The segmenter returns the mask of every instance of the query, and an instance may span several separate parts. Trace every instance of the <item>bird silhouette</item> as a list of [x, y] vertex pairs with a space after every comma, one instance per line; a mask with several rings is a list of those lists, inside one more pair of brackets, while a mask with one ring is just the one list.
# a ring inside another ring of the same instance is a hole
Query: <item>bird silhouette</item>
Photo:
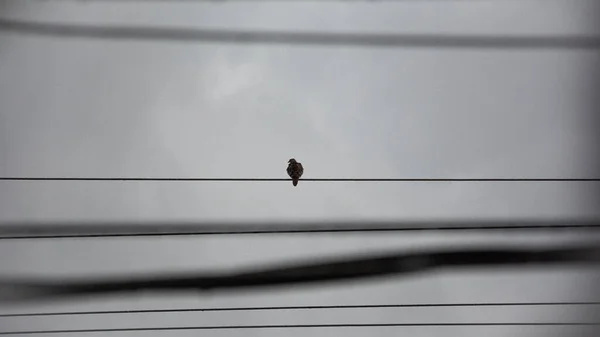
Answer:
[[288, 174], [292, 179], [293, 186], [297, 186], [299, 180], [303, 173], [303, 167], [301, 163], [296, 161], [294, 158], [290, 158], [288, 162], [287, 172]]

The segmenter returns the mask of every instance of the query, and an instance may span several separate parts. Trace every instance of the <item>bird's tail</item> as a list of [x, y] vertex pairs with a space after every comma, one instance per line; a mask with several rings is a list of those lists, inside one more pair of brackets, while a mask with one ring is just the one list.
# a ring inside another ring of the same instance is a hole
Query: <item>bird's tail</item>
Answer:
[[297, 186], [298, 182], [298, 179], [292, 179], [293, 181], [293, 186]]

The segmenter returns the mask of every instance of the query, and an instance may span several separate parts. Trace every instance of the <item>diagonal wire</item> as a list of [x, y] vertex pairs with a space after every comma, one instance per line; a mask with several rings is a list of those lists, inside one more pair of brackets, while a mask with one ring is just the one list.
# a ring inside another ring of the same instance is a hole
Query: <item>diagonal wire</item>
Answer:
[[521, 307], [525, 306], [529, 307], [534, 306], [595, 306], [600, 305], [600, 301], [555, 301], [553, 302], [482, 302], [460, 303], [424, 303], [402, 304], [368, 304], [346, 305], [319, 305], [297, 306], [271, 306], [249, 307], [216, 307], [194, 308], [161, 309], [113, 310], [81, 311], [45, 312], [32, 312], [22, 313], [0, 314], [0, 318], [19, 317], [37, 317], [60, 316], [112, 315], [125, 315], [155, 313], [177, 313], [200, 312], [221, 312], [244, 311], [272, 311], [295, 310], [323, 310], [346, 309], [386, 309], [409, 308], [474, 307]]
[[67, 38], [77, 38], [123, 40], [137, 40], [169, 42], [217, 43], [291, 45], [336, 46], [391, 48], [498, 49], [569, 49], [596, 50], [600, 49], [600, 36], [535, 36], [531, 35], [507, 36], [449, 34], [350, 33], [283, 31], [188, 28], [145, 26], [101, 25], [54, 23], [0, 19], [0, 30], [12, 33]]
[[76, 296], [102, 295], [143, 291], [172, 292], [204, 292], [208, 291], [272, 287], [296, 284], [309, 284], [357, 280], [396, 275], [403, 276], [442, 269], [471, 269], [514, 266], [538, 267], [563, 265], [584, 264], [597, 265], [600, 261], [600, 247], [591, 245], [577, 245], [568, 247], [520, 248], [509, 247], [493, 248], [445, 249], [414, 251], [404, 251], [373, 255], [358, 255], [328, 260], [319, 258], [319, 262], [302, 262], [281, 264], [269, 267], [259, 267], [227, 272], [218, 271], [192, 274], [153, 275], [132, 277], [125, 275], [118, 278], [106, 279], [97, 278], [77, 281], [65, 279], [58, 280], [28, 279], [0, 279], [0, 294], [4, 293], [4, 301], [20, 301], [71, 297]]
[[600, 218], [585, 219], [525, 220], [521, 219], [497, 220], [451, 220], [377, 221], [364, 220], [358, 221], [341, 221], [291, 222], [281, 223], [248, 222], [237, 224], [231, 224], [222, 222], [180, 223], [171, 222], [159, 223], [109, 222], [92, 222], [72, 223], [48, 222], [36, 224], [24, 222], [0, 223], [0, 240], [35, 239], [92, 238], [180, 236], [233, 235], [262, 235], [266, 234], [279, 235], [321, 234], [411, 232], [457, 232], [471, 231], [475, 232], [542, 231], [569, 232], [580, 231], [594, 233], [600, 231]]
[[362, 323], [322, 324], [283, 324], [261, 325], [236, 325], [214, 326], [179, 326], [116, 328], [79, 329], [67, 330], [31, 330], [0, 332], [0, 335], [21, 335], [44, 334], [94, 333], [103, 332], [124, 332], [157, 331], [179, 331], [202, 330], [229, 330], [252, 329], [288, 329], [301, 328], [305, 329], [310, 328], [346, 328], [401, 327], [462, 327], [469, 326], [473, 327], [523, 326], [600, 326], [600, 322], [477, 322], [455, 323], [443, 323]]

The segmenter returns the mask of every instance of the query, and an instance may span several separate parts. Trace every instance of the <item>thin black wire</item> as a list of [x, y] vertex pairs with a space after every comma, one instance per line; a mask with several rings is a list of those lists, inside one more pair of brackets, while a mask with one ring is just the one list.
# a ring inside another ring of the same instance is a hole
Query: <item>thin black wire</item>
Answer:
[[431, 48], [470, 49], [569, 49], [596, 50], [600, 49], [600, 36], [502, 36], [480, 35], [437, 34], [355, 33], [335, 33], [323, 32], [236, 30], [162, 27], [151, 26], [89, 25], [58, 23], [47, 23], [6, 19], [0, 19], [0, 30], [13, 33], [68, 38], [88, 38], [118, 40], [139, 40], [171, 42], [257, 44], [332, 46], [374, 47], [385, 48]]
[[282, 329], [305, 328], [354, 328], [377, 327], [436, 327], [481, 326], [600, 326], [600, 322], [475, 322], [473, 323], [469, 322], [467, 323], [360, 323], [352, 324], [348, 323], [340, 324], [307, 324], [249, 325], [208, 326], [184, 326], [150, 327], [116, 328], [81, 329], [65, 330], [32, 330], [0, 332], [0, 335], [57, 334], [80, 333], [117, 332], [148, 331], [207, 330], [229, 330], [252, 329]]
[[[599, 182], [600, 178], [302, 178], [301, 181], [338, 182]], [[119, 181], [123, 182], [130, 181], [143, 181], [158, 182], [165, 181], [188, 182], [217, 181], [291, 181], [291, 178], [208, 178], [190, 177], [186, 178], [168, 177], [145, 178], [141, 177], [0, 177], [0, 181]]]
[[600, 219], [572, 219], [530, 220], [514, 219], [512, 220], [479, 220], [445, 221], [440, 220], [420, 221], [371, 221], [367, 220], [339, 222], [329, 221], [287, 223], [283, 224], [274, 223], [270, 224], [261, 222], [256, 223], [248, 222], [241, 224], [231, 224], [220, 222], [211, 223], [207, 222], [201, 223], [170, 223], [96, 222], [70, 223], [50, 222], [35, 224], [24, 222], [0, 223], [0, 240], [49, 239], [78, 238], [95, 238], [179, 236], [234, 235], [263, 235], [267, 234], [278, 235], [296, 235], [359, 233], [414, 232], [434, 232], [471, 231], [475, 232], [540, 231], [570, 231], [598, 232], [600, 228]]
[[454, 307], [485, 307], [530, 306], [587, 306], [600, 305], [600, 301], [565, 301], [561, 302], [515, 302], [461, 303], [427, 303], [405, 304], [370, 304], [348, 305], [323, 305], [301, 306], [272, 306], [250, 307], [230, 307], [196, 308], [160, 309], [119, 310], [85, 311], [44, 312], [17, 313], [9, 314], [0, 314], [0, 318], [19, 317], [36, 317], [59, 316], [107, 315], [128, 314], [165, 313], [206, 312], [258, 311], [308, 310], [359, 309], [374, 309], [379, 308], [383, 309], [396, 308], [431, 308]]
[[[219, 4], [228, 3], [245, 3], [249, 2], [258, 3], [275, 3], [279, 2], [286, 3], [309, 3], [314, 2], [347, 3], [380, 3], [423, 2], [437, 3], [450, 2], [484, 2], [485, 0], [47, 0], [45, 1], [64, 2], [103, 3], [178, 3], [176, 2], [185, 3], [215, 3]], [[489, 2], [495, 2], [499, 0], [487, 0]]]
[[470, 269], [513, 266], [539, 267], [577, 264], [595, 266], [600, 263], [600, 246], [589, 245], [555, 246], [548, 246], [544, 248], [528, 248], [504, 246], [488, 247], [483, 248], [445, 249], [409, 251], [340, 257], [328, 260], [321, 258], [316, 262], [312, 261], [280, 264], [275, 266], [248, 268], [229, 272], [217, 271], [189, 274], [160, 273], [155, 275], [137, 276], [126, 275], [104, 279], [97, 276], [85, 280], [46, 280], [33, 278], [23, 279], [0, 279], [0, 293], [5, 293], [3, 301], [20, 301], [63, 298], [78, 296], [104, 295], [145, 291], [170, 292], [199, 292], [222, 290], [238, 290], [300, 284], [305, 285], [319, 283], [359, 280], [388, 276], [406, 276], [443, 269]]
[[[97, 2], [101, 3], [104, 2], [137, 3], [149, 3], [153, 2], [164, 3], [182, 2], [213, 3], [237, 3], [256, 2], [254, 3], [263, 2], [284, 2], [291, 3], [314, 2], [337, 2], [344, 3], [348, 2], [359, 3], [375, 3], [386, 2], [390, 3], [399, 2], [426, 2], [424, 1], [433, 2], [484, 2], [485, 0], [50, 0], [53, 1], [78, 2]], [[491, 2], [499, 1], [497, 0], [486, 0]]]

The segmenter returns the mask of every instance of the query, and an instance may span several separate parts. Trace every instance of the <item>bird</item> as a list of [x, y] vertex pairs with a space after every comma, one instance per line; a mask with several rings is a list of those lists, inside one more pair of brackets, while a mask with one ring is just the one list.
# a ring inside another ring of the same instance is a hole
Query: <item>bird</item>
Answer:
[[303, 173], [303, 167], [301, 163], [296, 161], [294, 158], [290, 158], [288, 162], [287, 172], [288, 174], [292, 179], [293, 186], [297, 186], [299, 180]]

